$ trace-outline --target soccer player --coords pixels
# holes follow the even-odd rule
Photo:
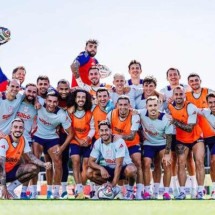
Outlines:
[[[114,86],[111,90],[110,88],[110,97],[115,105],[116,105],[118,99],[120,95],[127,95],[129,97],[130,101],[130,103],[133,109],[135,106],[135,98],[138,96],[137,91],[140,93],[142,92],[140,91],[135,89],[127,86],[126,88],[126,84],[125,77],[123,74],[116,73],[113,78],[114,79],[113,82]]]
[[[158,155],[159,158],[164,170],[163,182],[164,186],[164,190],[163,199],[166,200],[170,200],[171,198],[169,194],[169,189],[171,177],[171,147],[173,127],[170,123],[168,118],[165,113],[159,112],[159,102],[157,97],[152,96],[147,98],[146,103],[146,109],[138,110],[142,124],[145,139],[143,145],[143,158],[144,174],[143,172],[144,179],[145,193],[144,191],[143,199],[147,200],[152,198],[150,191],[150,180],[151,176],[150,171],[152,162],[154,158]],[[158,193],[159,189],[160,177],[158,181],[154,180],[154,183],[157,184],[156,191],[154,191],[154,195]]]
[[[39,171],[39,167],[43,167],[47,169],[51,168],[51,163],[45,163],[36,158],[32,153],[27,140],[23,135],[24,129],[24,121],[19,118],[15,118],[11,123],[10,135],[6,135],[4,138],[0,139],[0,183],[2,195],[1,199],[14,199],[19,198],[14,194],[14,189],[18,186],[28,181],[37,175]],[[26,159],[28,159],[29,163],[24,164],[20,162],[23,156]],[[7,182],[12,182],[8,187],[6,184]]]
[[[96,141],[99,137],[99,132],[98,125],[100,122],[101,121],[106,119],[107,115],[110,111],[114,109],[114,107],[113,103],[111,104],[109,93],[108,89],[106,88],[99,88],[96,92],[96,96],[97,102],[98,104],[94,106],[92,111],[94,119],[95,127],[95,133],[94,137]]]
[[[45,103],[38,111],[37,120],[37,129],[33,137],[34,142],[33,143],[33,151],[35,155],[40,159],[42,152],[46,155],[47,153],[50,157],[54,167],[53,182],[54,188],[54,192],[52,196],[52,181],[48,182],[47,199],[55,198],[59,198],[59,191],[62,175],[62,161],[61,157],[62,153],[70,142],[73,136],[71,128],[71,123],[69,118],[65,111],[58,107],[58,95],[55,91],[51,91],[47,93]],[[59,136],[56,131],[59,125],[62,125],[68,135],[67,136],[63,144],[60,145],[60,141]],[[37,179],[34,179],[34,191],[31,198],[37,198],[36,194],[37,184],[36,186]]]
[[[69,172],[68,161],[69,163],[69,143],[68,145],[65,149],[62,154],[62,167],[63,173],[61,181],[62,192],[61,195],[61,199],[68,199],[67,184]],[[57,91],[59,95],[59,102],[58,106],[66,111],[67,109],[67,100],[70,95],[70,85],[68,81],[64,79],[62,79],[58,81],[57,87]],[[62,126],[60,126],[59,133],[60,141],[60,145],[61,145],[65,142],[67,135]]]
[[[85,184],[87,180],[86,174],[88,165],[88,161],[91,150],[92,139],[95,133],[94,122],[93,115],[91,111],[92,106],[91,95],[86,91],[81,89],[77,89],[72,93],[70,98],[68,98],[68,107],[74,106],[74,112],[70,113],[70,117],[72,121],[72,127],[74,131],[74,136],[71,141],[70,146],[70,156],[72,161],[73,167],[73,174],[75,181],[76,185],[75,190],[75,198],[80,199],[84,199],[85,197],[83,191],[83,184]],[[82,168],[80,167],[82,162]]]
[[[212,189],[211,198],[214,199],[215,199],[215,135],[204,139],[205,144],[209,146],[211,156],[210,163],[210,172],[212,183]],[[209,93],[206,97],[207,105],[208,103],[208,108],[201,109],[200,114],[202,114],[208,121],[213,129],[214,132],[215,130],[215,93]]]
[[[16,79],[20,81],[20,87],[23,88],[22,85],[25,80],[26,73],[26,69],[22,66],[18,66],[20,67],[17,67],[13,70],[12,75],[12,79]]]
[[[18,80],[14,79],[10,80],[12,81],[8,81],[7,90],[6,92],[2,92],[2,94],[0,98],[0,105],[1,109],[0,114],[0,138],[5,136],[6,135],[10,132],[10,128],[11,122],[15,117],[19,108],[20,105],[23,99],[23,96],[19,94],[18,94],[20,87],[20,83]]]
[[[139,136],[137,132],[139,128],[140,124],[140,119],[138,115],[133,115],[131,111],[129,109],[131,105],[130,106],[130,101],[128,97],[123,95],[120,95],[117,101],[117,108],[112,111],[108,114],[107,118],[111,124],[112,132],[113,134],[117,134],[121,136],[122,140],[123,138],[129,150],[129,154],[131,157],[132,161],[135,165],[137,169],[137,188],[136,199],[142,199],[143,181],[143,175],[141,163],[141,153],[140,140]],[[133,199],[134,198],[133,187],[127,187],[127,192],[125,198],[129,199]]]
[[[143,79],[140,79],[140,74],[141,76],[142,70],[141,63],[136,60],[132,60],[129,64],[128,67],[128,71],[130,75],[131,78],[130,79],[126,81],[126,84],[131,87],[138,88],[142,88],[143,83]]]
[[[122,138],[118,138],[117,140],[113,141],[114,138],[112,134],[110,123],[106,120],[99,122],[99,131],[100,137],[94,144],[89,160],[89,166],[87,170],[87,178],[99,185],[106,183],[108,180],[111,184],[115,196],[120,192],[120,188],[117,185],[120,179],[128,179],[129,184],[132,188],[134,184],[136,176],[136,171],[137,171],[135,166],[132,162],[126,145]]]
[[[167,69],[166,76],[167,80],[170,84],[161,89],[161,91],[160,91],[164,96],[163,110],[164,110],[168,113],[169,113],[168,104],[173,102],[172,101],[174,87],[181,86],[185,89],[186,92],[190,90],[188,86],[184,84],[180,83],[181,76],[180,71],[176,68],[171,68]],[[175,135],[175,128],[174,130],[174,134],[172,137],[172,148],[171,146],[172,161],[171,165],[172,169],[172,175],[173,193],[174,197],[179,195],[178,183],[177,172],[177,157],[175,151],[176,140]],[[192,197],[196,196],[196,186],[195,167],[192,152],[190,152],[188,156],[187,165],[188,170],[192,188],[191,191],[191,195]]]
[[[92,96],[95,101],[96,97],[96,91],[101,87],[105,87],[109,89],[111,88],[111,86],[104,83],[100,83],[100,81],[101,75],[100,75],[98,66],[95,65],[90,67],[88,73],[88,79],[90,80],[91,84],[91,85],[84,84],[80,77],[77,77],[76,74],[74,74],[76,78],[77,83],[79,87],[89,92]]]
[[[198,110],[196,106],[189,102],[185,100],[185,94],[184,90],[180,85],[173,90],[173,97],[174,103],[169,105],[168,107],[172,116],[171,123],[176,126],[176,151],[178,159],[178,176],[180,187],[180,195],[175,198],[180,200],[186,198],[185,190],[186,174],[186,162],[189,151],[193,152],[195,158],[196,170],[196,175],[198,186],[198,192],[196,198],[199,199],[204,199],[204,180],[205,176],[204,165],[204,159],[205,151],[204,144],[201,138],[202,131],[200,127],[197,123],[197,114]]]
[[[25,122],[24,125],[24,135],[31,147],[32,143],[32,140],[31,133],[36,119],[37,111],[34,106],[37,95],[37,88],[35,84],[31,83],[30,83],[26,85],[25,90],[25,97],[21,104],[17,113],[16,116],[20,118]],[[26,194],[28,183],[29,182],[27,182],[23,184],[20,198],[23,199],[28,199],[28,197]]]
[[[74,87],[78,86],[77,82],[75,77],[80,77],[83,83],[86,84],[91,85],[91,83],[88,77],[89,68],[94,65],[98,64],[98,61],[94,58],[97,52],[98,41],[96,40],[91,40],[91,39],[86,42],[86,44],[85,51],[81,52],[79,55],[74,61],[71,66],[71,69],[72,73],[73,73],[71,86]],[[75,76],[73,75],[76,74]]]

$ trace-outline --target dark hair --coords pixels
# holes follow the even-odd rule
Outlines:
[[[209,98],[215,98],[215,93],[210,93],[206,96],[206,100],[208,103]]]
[[[78,107],[76,102],[75,101],[76,98],[78,93],[81,92],[85,93],[86,95],[86,101],[84,105],[84,110],[87,111],[91,110],[92,106],[92,97],[90,93],[85,90],[81,89],[78,89],[74,91],[70,94],[69,95],[67,99],[67,107],[75,106],[73,107],[75,107],[75,111],[77,110],[77,106]]]
[[[57,97],[58,99],[59,95],[58,92],[54,89],[52,88],[48,90],[46,96],[46,98],[49,96]]]
[[[37,78],[37,85],[40,79],[41,80],[47,80],[50,84],[50,81],[48,77],[49,76],[45,76],[41,75]]]
[[[15,68],[12,72],[13,76],[20,68],[20,70],[24,70],[26,74],[26,70],[23,66],[19,66]]]
[[[131,66],[131,65],[136,64],[138,64],[140,67],[140,69],[142,69],[141,66],[141,63],[140,62],[136,60],[132,60],[132,62],[131,60],[128,66],[129,71]]]
[[[173,94],[175,91],[176,90],[182,90],[184,93],[184,88],[183,87],[179,85],[180,86],[176,86],[173,90]]]
[[[103,120],[99,122],[98,126],[99,130],[102,125],[107,125],[110,130],[111,126],[111,125],[109,121],[107,120]]]
[[[96,44],[98,46],[99,43],[98,40],[94,39],[88,39],[90,40],[86,41],[86,47],[89,43],[93,44]]]
[[[103,87],[99,88],[96,92],[96,98],[98,95],[98,93],[103,92],[107,92],[107,93],[109,97],[109,92],[107,88]]]
[[[155,86],[157,86],[157,81],[155,77],[151,76],[146,76],[143,80],[143,86],[146,82],[147,84],[154,83]]]
[[[117,100],[117,104],[120,100],[124,100],[124,99],[128,101],[130,105],[130,100],[128,96],[124,95],[120,95]]]
[[[67,79],[62,79],[58,81],[57,86],[60,84],[67,84],[69,87],[70,85],[69,81],[65,80]]]
[[[180,71],[176,68],[171,67],[171,68],[168,69],[166,73],[166,77],[168,77],[168,74],[170,70],[173,70],[177,72],[180,77]]]
[[[198,77],[200,80],[200,76],[196,73],[192,73],[188,75],[188,82],[190,78],[193,77]]]
[[[26,84],[25,88],[26,88],[30,86],[36,87],[37,88],[36,84],[32,83],[27,83],[29,84]]]

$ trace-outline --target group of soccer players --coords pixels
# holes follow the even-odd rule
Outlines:
[[[186,198],[185,185],[188,171],[191,182],[191,199],[205,199],[204,181],[205,177],[204,161],[206,144],[209,148],[211,155],[211,162],[210,171],[212,183],[211,199],[215,199],[215,94],[211,89],[201,87],[201,80],[199,74],[189,74],[187,86],[180,83],[180,71],[175,68],[168,69],[166,75],[169,85],[163,88],[160,92],[156,90],[157,81],[152,75],[141,79],[142,71],[140,62],[134,60],[129,63],[128,70],[131,79],[127,80],[123,74],[115,73],[113,79],[113,85],[101,83],[101,67],[95,57],[98,45],[97,40],[87,40],[85,49],[74,61],[71,66],[72,76],[72,85],[65,79],[59,80],[56,87],[51,86],[48,76],[39,76],[35,83],[28,83],[25,87],[21,86],[25,79],[26,72],[24,67],[18,67],[13,71],[11,80],[8,80],[6,91],[0,93],[0,175],[1,197],[5,199],[37,199],[37,178],[40,167],[44,167],[46,171],[47,187],[47,199],[68,199],[67,184],[69,171],[68,162],[71,158],[75,189],[74,194],[76,199],[85,199],[84,188],[88,180],[90,185],[90,198],[94,199],[98,198],[99,185],[107,183],[116,198],[131,200],[135,199],[140,200],[158,199],[161,179],[164,187],[162,198],[166,200],[174,199],[181,200]],[[22,184],[21,196],[17,196],[13,190]],[[173,185],[173,196],[170,195],[170,181]],[[45,162],[40,160],[43,153]],[[30,190],[30,196],[27,195],[28,186]]]

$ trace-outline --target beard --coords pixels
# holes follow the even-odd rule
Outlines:
[[[90,57],[93,57],[97,54],[96,53],[91,51],[90,53],[88,50],[88,55],[89,53]]]
[[[34,104],[35,102],[35,98],[32,99],[31,97],[30,100],[28,96],[26,96],[25,100],[26,98],[27,102]]]

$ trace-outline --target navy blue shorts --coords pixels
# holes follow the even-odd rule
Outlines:
[[[156,156],[156,154],[160,152],[161,150],[165,149],[166,145],[160,146],[155,146],[143,145],[143,157],[148,157],[152,159]]]
[[[178,140],[176,140],[176,145],[180,144],[186,146],[189,150],[193,150],[191,149],[199,142],[204,142],[204,140],[200,138],[201,139],[199,139],[192,143],[185,143]]]
[[[16,180],[17,178],[16,177],[16,173],[18,169],[20,166],[21,165],[16,165],[12,170],[6,173],[6,182],[11,182]]]
[[[141,153],[141,146],[139,145],[133,145],[135,146],[128,147],[129,154],[130,156],[135,153]]]
[[[91,153],[92,146],[84,147],[82,147],[76,144],[70,144],[70,156],[76,155],[80,155],[81,157],[88,158],[90,157],[90,153]]]
[[[108,172],[110,176],[107,180],[111,182],[113,180],[114,176],[115,168],[111,168],[107,166],[103,166]],[[120,174],[120,176],[119,180],[125,179],[125,174],[124,173],[127,166],[128,165],[126,165],[122,167]]]
[[[208,146],[210,150],[210,154],[213,155],[215,154],[215,136],[212,137],[206,138],[204,138],[204,141],[207,146],[208,144]]]
[[[172,135],[172,139],[171,150],[173,152],[175,152],[176,142],[176,135]]]
[[[48,150],[54,146],[57,145],[59,145],[60,141],[60,139],[59,138],[53,139],[46,139],[40,138],[36,136],[33,136],[33,141],[36,142],[42,146],[43,146],[43,150],[44,154],[48,154]]]

